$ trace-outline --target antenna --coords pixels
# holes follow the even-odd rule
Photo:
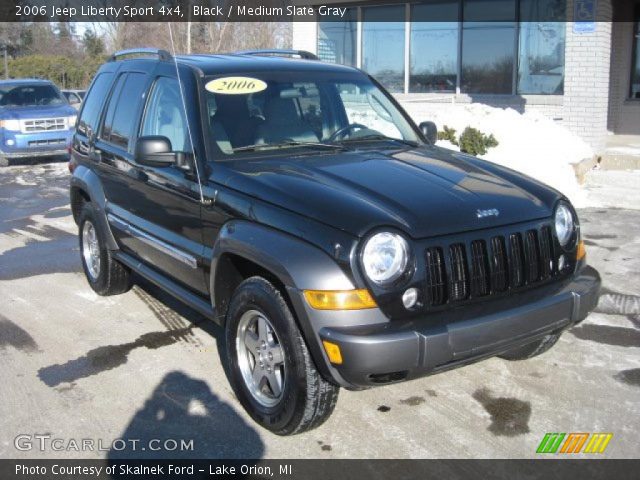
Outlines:
[[[191,147],[194,155],[194,162],[198,184],[201,204],[206,204],[204,197],[197,159],[195,153],[194,144],[187,112],[185,97],[178,67],[174,42],[171,25],[171,22],[168,22],[169,33],[173,59],[176,71],[176,72],[184,114],[187,126],[187,130]]]

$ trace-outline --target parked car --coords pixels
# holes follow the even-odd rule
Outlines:
[[[20,158],[67,155],[76,119],[77,113],[53,83],[45,80],[30,79],[0,80],[0,165],[8,165],[11,160]]]
[[[63,89],[62,92],[65,97],[71,106],[78,110],[79,110],[86,93],[86,90],[74,89]]]
[[[295,434],[321,425],[333,411],[340,387],[360,389],[418,378],[495,356],[515,361],[539,355],[555,344],[562,333],[583,320],[597,303],[600,286],[599,274],[587,264],[576,210],[562,193],[506,167],[433,146],[436,130],[432,122],[417,126],[377,81],[358,69],[317,61],[309,52],[285,51],[173,57],[165,51],[148,49],[117,53],[97,72],[83,105],[72,145],[70,199],[77,226],[82,263],[89,285],[100,295],[120,294],[130,289],[134,271],[224,327],[229,379],[239,400],[256,422],[279,435]],[[125,59],[132,52],[150,58]]]

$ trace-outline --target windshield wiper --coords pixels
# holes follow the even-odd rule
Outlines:
[[[342,140],[341,143],[351,143],[364,142],[368,141],[375,140],[391,141],[404,144],[413,147],[420,146],[417,142],[409,140],[400,139],[386,136],[381,134],[372,134],[364,136]]]
[[[284,142],[273,144],[256,144],[233,148],[233,152],[252,151],[256,150],[285,148],[290,147],[313,147],[343,150],[345,147],[338,144],[331,144],[315,142],[286,141],[288,142]]]

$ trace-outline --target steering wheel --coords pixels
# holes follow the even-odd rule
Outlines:
[[[364,125],[357,123],[352,123],[335,131],[328,139],[328,141],[333,141],[339,138],[343,138],[346,134],[352,130],[357,129],[364,129],[369,128]]]

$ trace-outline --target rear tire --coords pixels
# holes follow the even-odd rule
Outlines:
[[[560,334],[550,334],[537,341],[531,343],[505,353],[499,356],[500,358],[511,361],[515,361],[524,360],[543,354],[556,344],[560,337]]]
[[[225,333],[230,382],[240,402],[252,418],[263,427],[279,435],[292,435],[313,429],[324,423],[333,411],[337,401],[339,388],[325,380],[316,369],[295,319],[280,292],[269,282],[261,277],[251,277],[242,282],[234,293],[227,313]],[[260,329],[267,333],[260,336]]]
[[[105,234],[97,220],[97,214],[92,203],[86,201],[82,206],[79,219],[79,245],[83,269],[86,277],[91,287],[98,295],[107,296],[124,293],[130,289],[132,284],[130,269],[113,258],[111,251],[106,248]]]

